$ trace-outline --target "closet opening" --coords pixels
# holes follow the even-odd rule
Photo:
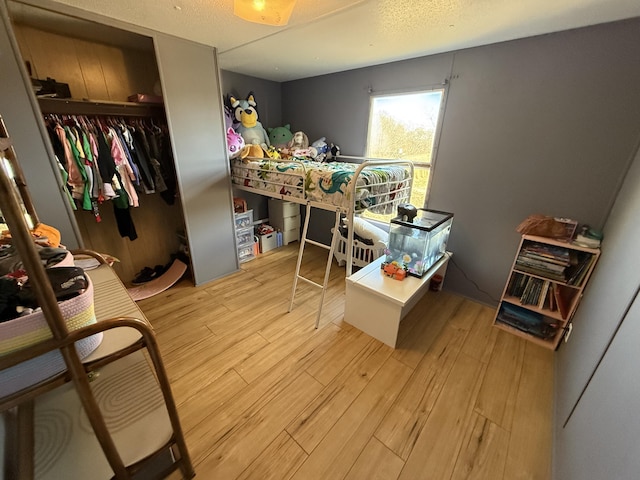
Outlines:
[[[125,285],[129,287],[145,268],[160,271],[167,269],[177,257],[189,265],[184,215],[179,192],[173,153],[162,98],[162,90],[153,39],[147,36],[11,0],[7,5],[20,52],[32,84],[55,157],[50,165],[43,164],[41,168],[57,168],[69,189],[62,192],[72,206],[74,218],[81,236],[78,241],[83,247],[115,257],[114,269]],[[74,168],[85,164],[85,171]]]

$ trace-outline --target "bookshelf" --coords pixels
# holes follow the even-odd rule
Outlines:
[[[586,286],[600,255],[600,250],[576,245],[572,243],[539,236],[523,235],[494,318],[494,326],[550,349],[556,349],[567,331],[581,299]]]

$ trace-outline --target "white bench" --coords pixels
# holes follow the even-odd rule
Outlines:
[[[420,278],[409,276],[401,281],[387,277],[381,271],[381,265],[384,261],[384,257],[379,258],[346,279],[345,321],[395,349],[400,322],[424,294],[428,290],[430,281],[435,274],[439,274],[444,279],[451,253],[448,252],[437,262]]]

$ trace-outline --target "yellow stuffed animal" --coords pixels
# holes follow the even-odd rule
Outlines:
[[[263,148],[259,145],[249,144],[244,147],[241,153],[241,157],[244,163],[248,163],[250,159],[255,159],[264,158],[264,153]]]

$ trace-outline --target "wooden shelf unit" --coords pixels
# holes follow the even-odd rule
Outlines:
[[[579,305],[582,295],[600,255],[600,249],[588,248],[571,243],[539,236],[523,235],[498,306],[494,320],[494,326],[549,349],[556,349],[568,331],[574,314]]]

